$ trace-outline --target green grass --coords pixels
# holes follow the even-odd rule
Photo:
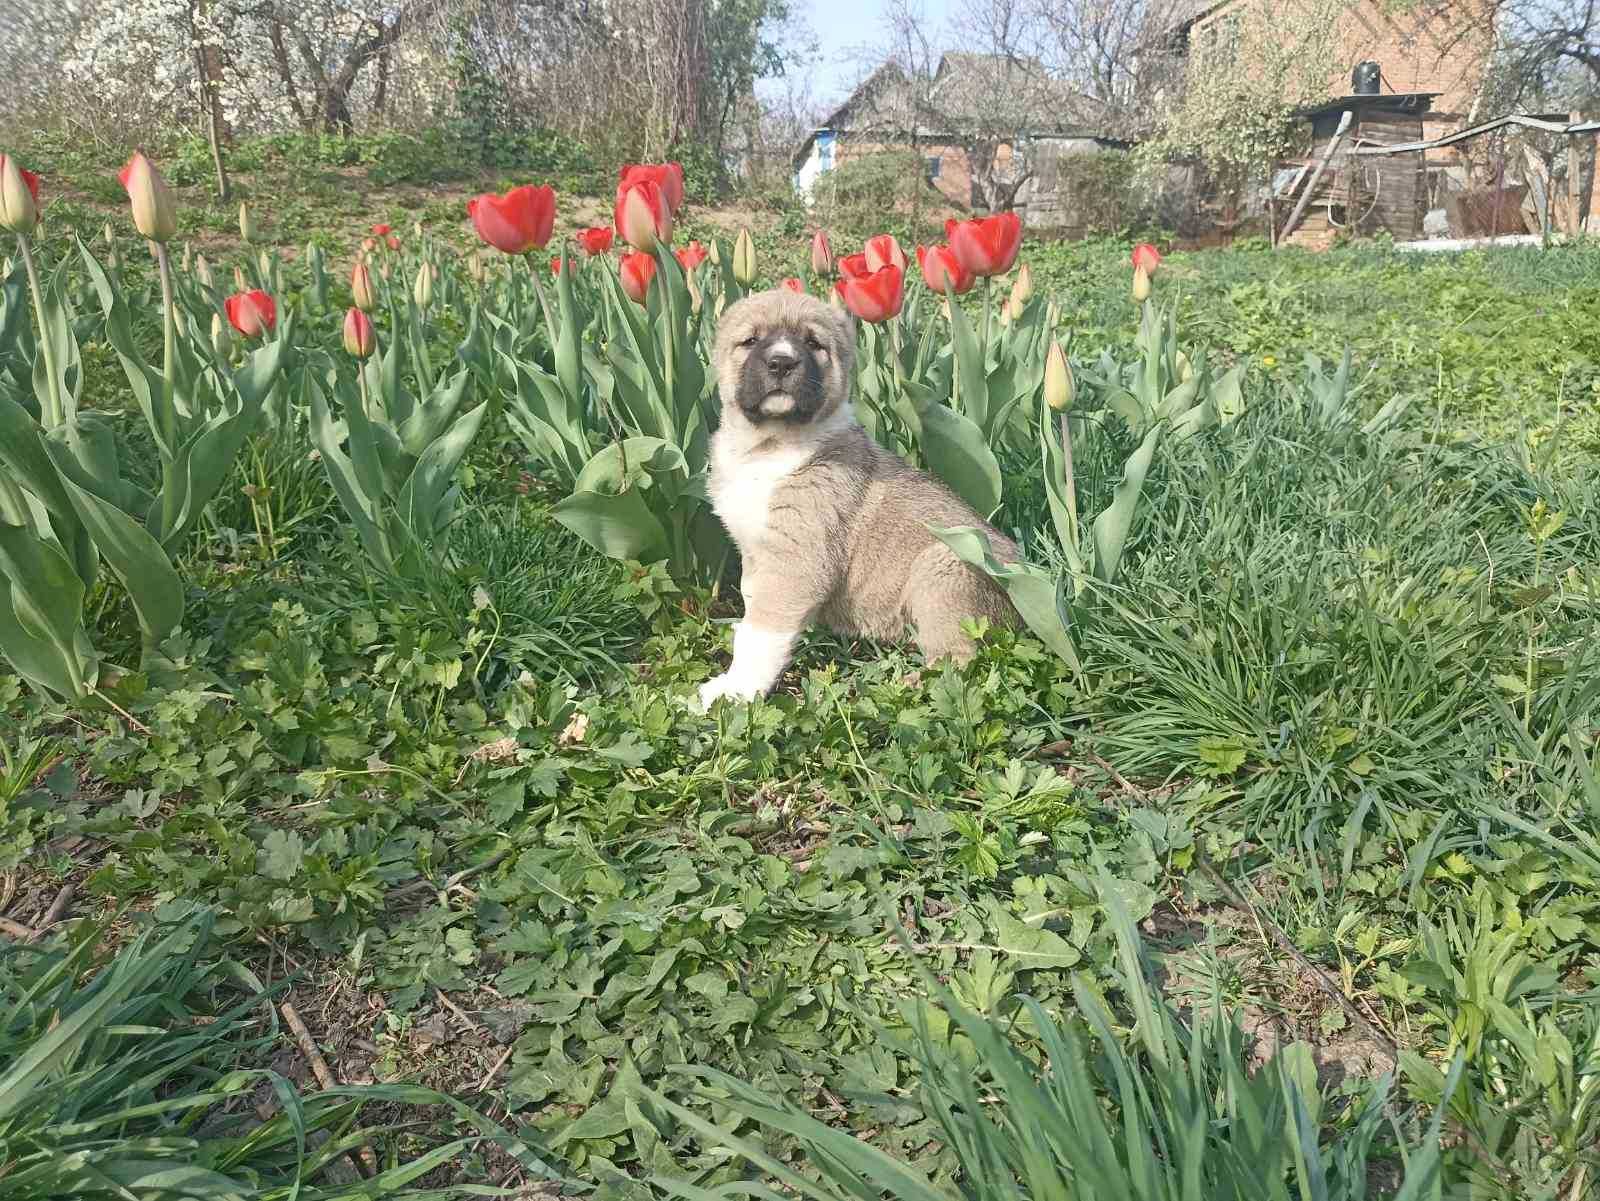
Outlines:
[[[995,632],[966,670],[927,669],[909,652],[814,635],[771,701],[701,717],[684,703],[727,655],[726,603],[599,560],[548,518],[549,493],[501,422],[473,452],[447,553],[404,587],[368,571],[298,429],[257,437],[182,552],[186,632],[140,671],[132,612],[108,589],[95,616],[96,642],[127,669],[104,689],[119,709],[45,705],[0,674],[0,867],[20,874],[6,917],[35,923],[63,881],[77,883],[79,915],[200,903],[216,913],[210,942],[138,977],[127,1024],[167,1029],[147,1046],[181,1060],[189,1021],[190,999],[291,957],[346,1019],[320,1032],[336,1072],[362,1039],[380,1082],[435,1086],[496,1114],[605,1196],[737,1188],[802,1172],[814,1196],[877,1196],[895,1162],[912,1164],[892,1195],[1385,1196],[1583,1197],[1593,1181],[1600,1022],[1600,517],[1596,249],[1431,257],[1361,246],[1315,256],[1250,249],[1170,255],[1158,285],[1183,297],[1178,326],[1189,345],[1248,363],[1245,417],[1160,459],[1121,579],[1084,604],[1077,674],[1029,638]],[[1125,242],[1027,248],[1038,291],[1058,298],[1077,353],[1132,339]],[[338,246],[412,194],[326,187],[314,180],[268,219],[275,236]],[[21,1046],[98,993],[59,991],[83,974],[87,929],[69,927],[47,953],[81,955],[8,1035]],[[190,1097],[286,1047],[270,1027],[255,1028],[176,1073]],[[1037,463],[1007,461],[1005,524],[1035,549],[1047,521]],[[1102,507],[1129,447],[1110,424],[1082,448],[1084,511]],[[762,231],[761,270],[775,279],[801,266],[793,213]],[[120,367],[89,345],[87,394],[113,414],[126,405]],[[1350,343],[1362,383],[1348,411],[1324,406],[1326,366]],[[266,198],[302,163],[296,146],[263,154],[245,187]],[[103,217],[84,200],[48,213],[51,258],[64,254],[69,216],[95,231]],[[276,1180],[296,1171],[291,1118],[261,1137]],[[429,211],[429,236],[459,238],[453,194]],[[1197,1163],[1200,1192],[1134,1178]],[[128,420],[124,453],[148,472],[151,450]],[[216,205],[189,219],[224,232],[229,213]],[[459,1160],[474,1183],[508,1171]]]

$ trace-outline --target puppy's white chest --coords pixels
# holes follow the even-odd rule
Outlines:
[[[766,535],[773,495],[789,476],[812,457],[812,447],[793,447],[764,452],[740,454],[723,452],[723,448],[716,448],[709,488],[713,508],[735,542],[744,550],[759,545]]]

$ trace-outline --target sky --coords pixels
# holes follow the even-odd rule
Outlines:
[[[814,0],[796,4],[795,9],[809,26],[818,44],[818,60],[805,70],[812,98],[821,108],[832,107],[847,97],[850,88],[864,75],[866,57],[880,61],[884,57],[883,0]],[[949,0],[921,0],[925,19],[937,29],[942,29],[951,6]],[[784,81],[767,81],[766,91],[784,91]],[[943,38],[934,38],[936,46]]]

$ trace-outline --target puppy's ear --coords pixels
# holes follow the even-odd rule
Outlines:
[[[834,307],[832,310],[838,327],[840,339],[844,345],[851,347],[855,346],[857,329],[857,320],[853,313],[842,307]]]

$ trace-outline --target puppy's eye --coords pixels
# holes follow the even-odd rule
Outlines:
[[[759,339],[755,336],[751,336],[737,343],[738,348],[743,349],[751,349],[758,343]]]
[[[813,334],[808,334],[806,338],[806,346],[811,350],[815,352],[824,350],[824,344]]]

